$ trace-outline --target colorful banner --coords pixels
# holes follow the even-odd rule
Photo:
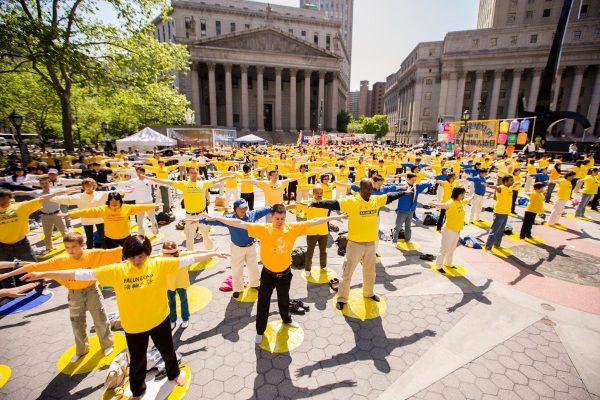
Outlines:
[[[467,152],[473,152],[478,151],[487,152],[492,151],[496,148],[499,125],[499,120],[474,120],[467,123],[468,130],[464,136],[464,150]],[[462,124],[459,122],[455,122],[458,129],[455,138],[455,146],[461,149],[463,148],[463,133],[460,129],[464,129]]]

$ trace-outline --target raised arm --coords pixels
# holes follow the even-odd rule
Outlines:
[[[341,222],[343,218],[342,216],[329,216],[327,217],[321,217],[312,219],[306,222],[309,227],[322,224],[335,220]]]
[[[205,219],[209,221],[217,221],[223,224],[228,226],[237,228],[247,230],[247,223],[239,219],[235,218],[227,218],[222,216],[206,214],[204,218]]]
[[[230,256],[230,254],[225,252],[211,251],[207,251],[209,252],[204,252],[200,253],[187,255],[179,259],[179,268],[181,269],[186,268],[193,264],[204,261],[210,259],[214,257],[222,258],[226,258]]]
[[[94,270],[84,269],[72,269],[70,270],[52,271],[34,272],[30,272],[21,277],[20,280],[29,282],[39,280],[53,280],[58,279],[67,280],[90,281],[96,281]]]
[[[413,191],[412,190],[410,191],[394,192],[390,193],[387,194],[386,204],[389,204],[403,196],[408,195],[413,195]]]
[[[337,211],[341,210],[340,206],[339,201],[335,200],[322,200],[320,201],[311,203],[309,206],[311,207],[320,208],[331,210],[337,210]]]
[[[148,175],[143,175],[145,179],[147,179],[161,186],[166,186],[173,187],[175,183],[175,182],[170,180],[160,179],[154,177],[146,176]]]

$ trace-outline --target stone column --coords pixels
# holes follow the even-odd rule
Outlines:
[[[539,92],[541,79],[542,69],[540,68],[535,68],[533,74],[527,107],[528,107],[528,111],[535,111],[535,109]]]
[[[276,67],[275,70],[276,79],[275,80],[275,131],[280,132],[282,131],[282,78],[281,76],[282,70],[280,67]]]
[[[588,110],[587,117],[591,125],[588,131],[589,134],[593,135],[595,127],[596,120],[598,115],[598,111],[600,104],[600,65],[597,65],[596,75],[594,85],[592,91],[592,95],[590,101],[590,105]]]
[[[499,100],[499,94],[500,90],[503,71],[502,69],[494,71],[494,76],[491,95],[491,99],[489,115],[489,119],[495,119],[497,115],[498,104]]]
[[[456,118],[456,116],[454,112],[455,108],[455,101],[457,93],[457,89],[458,81],[457,83],[458,76],[457,72],[449,72],[448,89],[448,93],[446,98],[446,102],[443,115],[450,115]]]
[[[456,96],[455,101],[454,115],[459,119],[462,114],[463,110],[463,103],[464,95],[466,80],[466,72],[461,72],[463,73],[459,73]]]
[[[575,73],[571,87],[568,105],[568,111],[577,111],[577,107],[579,99],[585,66],[575,66]],[[564,134],[569,135],[573,133],[574,120],[566,120],[565,123]]]
[[[471,114],[473,120],[477,120],[479,117],[479,112],[478,108],[482,90],[484,71],[479,70],[475,72],[476,77],[474,90],[472,100]]]
[[[311,130],[310,125],[310,80],[312,71],[308,70],[303,71],[305,75],[304,82],[304,112],[303,114],[304,118],[304,122],[303,126],[305,134],[309,134]]]
[[[446,113],[446,105],[448,94],[449,75],[447,72],[443,72],[441,78],[440,91],[438,111],[439,116],[444,116]]]
[[[264,82],[263,77],[264,67],[260,66],[256,66],[257,79],[256,83],[257,99],[257,131],[264,131]]]
[[[225,74],[225,94],[226,100],[226,124],[227,128],[233,128],[233,109],[232,88],[232,77],[231,73],[232,69],[232,64],[224,64]]]
[[[337,131],[337,125],[338,103],[339,97],[338,80],[335,71],[332,75],[331,90],[332,94],[330,102],[330,116],[331,120],[330,123],[332,131]]]
[[[249,126],[248,93],[248,74],[247,76],[248,69],[248,65],[240,64],[241,74],[241,112],[242,130],[249,130]]]
[[[412,131],[420,131],[419,121],[420,121],[421,106],[422,88],[423,83],[422,82],[422,78],[417,78],[415,84],[414,91],[412,117],[413,118],[411,126],[412,126]]]
[[[194,112],[194,119],[195,123],[199,125],[201,124],[200,105],[200,91],[198,71],[198,63],[193,61],[190,72],[191,82],[191,95],[192,108]]]
[[[519,93],[519,89],[521,76],[523,71],[522,69],[513,69],[513,74],[510,95],[508,108],[507,113],[507,118],[511,119],[516,116],[516,112]]]
[[[558,107],[557,103],[562,79],[562,75],[564,71],[564,68],[559,68],[556,73],[555,79],[553,87],[553,99],[551,105],[551,110],[556,111]]]
[[[211,62],[207,63],[208,68],[209,86],[209,97],[210,119],[210,125],[214,126],[214,127],[218,126],[217,115],[216,85],[215,78],[215,64]]]
[[[296,85],[296,81],[297,69],[290,69],[290,132],[295,134],[296,130],[296,94],[297,90]]]
[[[318,90],[317,113],[317,125],[321,127],[321,130],[325,129],[324,122],[324,116],[325,104],[324,106],[325,93],[324,80],[326,71],[319,71],[318,74],[319,78],[318,85]],[[320,107],[323,105],[323,108]]]

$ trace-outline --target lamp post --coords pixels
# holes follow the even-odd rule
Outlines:
[[[19,147],[21,155],[21,159],[24,167],[29,164],[30,158],[27,146],[24,142],[21,136],[21,128],[23,121],[23,117],[14,110],[13,111],[8,117],[8,118],[15,129],[16,133],[17,140]]]
[[[394,145],[397,145],[397,138],[399,126],[399,122],[397,120],[395,123],[394,141]]]
[[[464,154],[465,141],[465,137],[468,130],[467,125],[467,124],[471,118],[471,114],[469,110],[470,109],[465,109],[462,114],[461,119],[463,123],[462,130],[462,139],[461,150],[461,154]]]
[[[108,133],[108,130],[109,124],[107,121],[103,121],[101,124],[101,128],[104,136],[105,146],[105,150],[109,151],[108,150],[110,149],[109,145],[110,137]]]

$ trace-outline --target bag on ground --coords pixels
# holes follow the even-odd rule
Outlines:
[[[126,350],[124,350],[116,356],[111,363],[108,369],[107,376],[104,385],[105,389],[114,389],[119,387],[123,385],[125,379],[128,375],[129,361],[129,355]]]

